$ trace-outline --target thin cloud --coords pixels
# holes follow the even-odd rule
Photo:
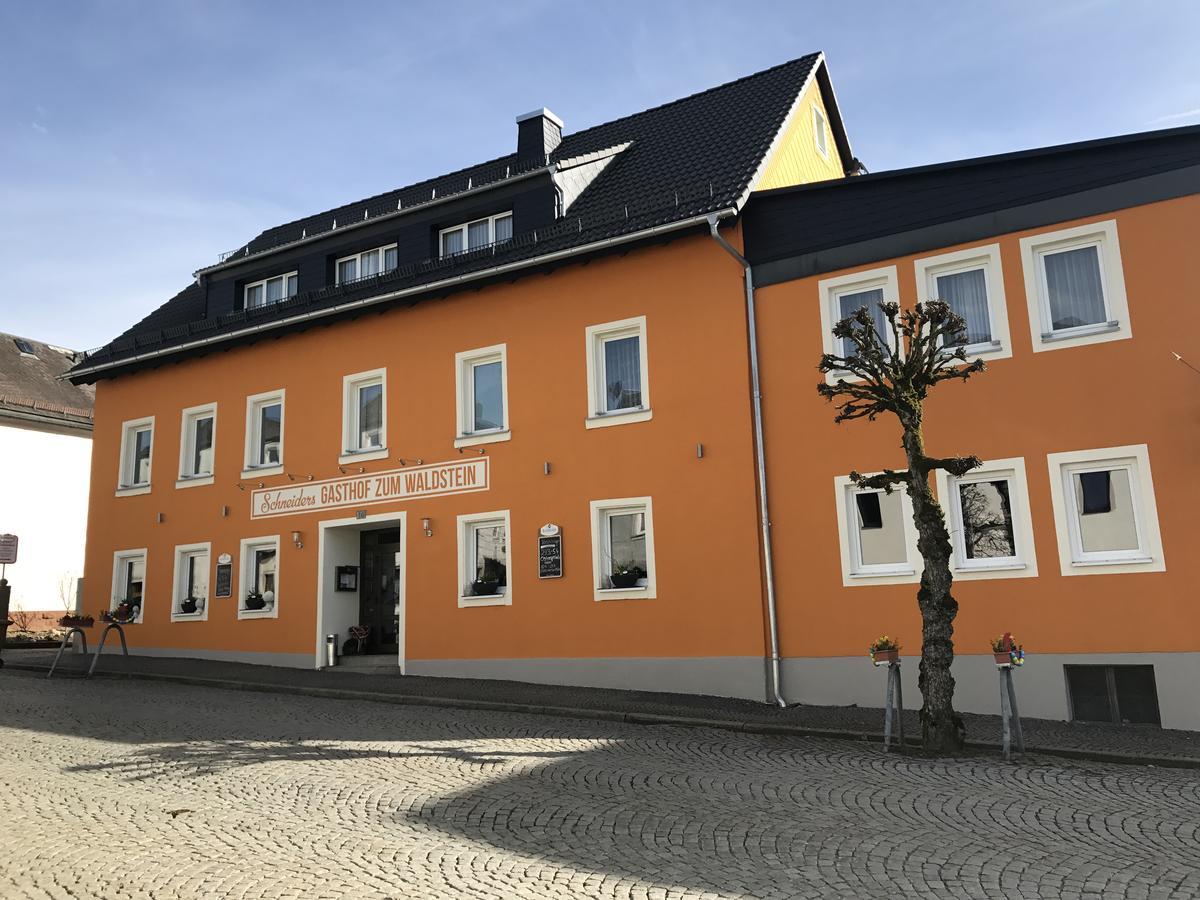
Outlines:
[[[31,125],[32,129],[40,134],[44,135],[49,134],[49,129],[45,126],[38,122],[32,122]]]
[[[1146,123],[1149,125],[1160,124],[1172,121],[1200,117],[1200,107],[1167,115],[1153,119]]]

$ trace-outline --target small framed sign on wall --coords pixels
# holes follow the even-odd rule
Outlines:
[[[538,578],[560,578],[563,574],[562,530],[556,524],[547,524],[540,529],[538,541]]]
[[[214,598],[229,598],[232,594],[232,557],[228,554],[221,554],[217,560]]]
[[[339,592],[352,592],[358,590],[358,567],[347,565],[345,566],[337,566],[335,571],[336,575],[336,583],[335,590]]]

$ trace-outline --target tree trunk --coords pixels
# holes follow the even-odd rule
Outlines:
[[[914,522],[918,533],[918,549],[925,562],[917,597],[922,619],[922,653],[919,671],[919,688],[924,699],[920,715],[923,748],[934,753],[951,753],[961,750],[964,744],[965,728],[961,718],[953,709],[954,679],[950,671],[954,656],[953,639],[953,623],[959,607],[951,593],[953,577],[950,566],[951,546],[942,510],[930,487],[928,461],[924,451],[920,414],[902,419],[904,430],[903,444],[908,460],[908,492],[912,502]]]

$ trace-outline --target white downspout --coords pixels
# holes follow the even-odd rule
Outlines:
[[[751,266],[747,259],[718,232],[719,219],[727,217],[727,214],[709,214],[708,223],[711,237],[742,266],[744,271],[745,297],[751,377],[753,415],[760,516],[767,601],[767,612],[770,648],[769,664],[770,672],[768,690],[778,707],[786,707],[787,703],[782,695],[776,594],[771,537],[771,526],[768,509],[768,494],[765,459],[765,449],[756,320],[755,294]]]

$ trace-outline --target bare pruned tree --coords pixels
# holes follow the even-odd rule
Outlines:
[[[918,683],[924,699],[920,715],[923,747],[937,753],[955,752],[963,746],[966,728],[953,706],[953,624],[959,607],[952,595],[951,546],[943,512],[930,487],[930,474],[939,468],[959,477],[981,464],[977,456],[935,457],[926,453],[923,432],[924,403],[930,390],[940,382],[966,379],[986,369],[982,360],[968,361],[960,343],[965,333],[965,321],[941,301],[928,301],[902,311],[894,301],[879,304],[887,323],[877,323],[865,307],[837,323],[832,332],[841,342],[845,355],[823,354],[818,369],[835,380],[817,385],[820,395],[837,404],[836,423],[865,418],[871,422],[884,413],[894,415],[901,425],[901,444],[907,460],[907,469],[865,476],[853,471],[850,477],[857,486],[891,492],[898,486],[904,487],[911,498],[920,554],[925,562],[917,596],[922,619],[922,651]]]

